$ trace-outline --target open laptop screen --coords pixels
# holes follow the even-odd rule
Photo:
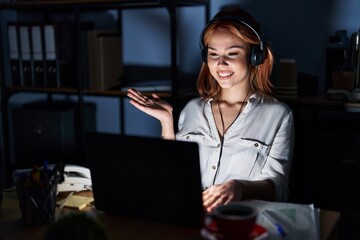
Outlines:
[[[94,132],[86,132],[86,160],[91,172],[95,207],[100,210],[127,216],[186,226],[197,227],[202,226],[203,216],[201,189],[201,181],[198,144],[190,142],[173,141],[154,138]]]

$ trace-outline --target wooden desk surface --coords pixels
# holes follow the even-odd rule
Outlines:
[[[132,218],[117,216],[119,215],[106,214],[95,210],[91,207],[87,207],[81,211],[92,211],[89,213],[96,215],[105,228],[111,240],[119,239],[124,240],[138,239],[145,240],[159,240],[163,239],[170,240],[182,240],[186,239],[191,240],[201,240],[200,229],[183,227],[179,226],[154,222]],[[17,194],[15,188],[4,191],[4,197],[2,205],[0,209],[0,239],[3,240],[38,240],[42,237],[43,232],[47,225],[33,226],[29,227],[25,226],[21,216]],[[67,211],[74,211],[65,208],[61,210],[57,208],[57,217],[60,214],[66,214]],[[80,195],[91,195],[91,192],[81,192]]]
[[[201,240],[200,231],[199,229],[189,228],[166,224],[159,223],[131,218],[123,217],[116,215],[102,213],[87,207],[82,211],[87,211],[91,210],[96,215],[107,231],[111,240],[120,239],[131,240],[129,239],[156,240],[167,239],[178,240]],[[4,197],[2,205],[0,209],[0,239],[9,240],[17,240],[30,239],[38,240],[42,237],[43,232],[47,225],[26,227],[21,217],[17,195],[15,189],[9,189],[4,192]],[[341,213],[324,210],[320,210],[320,240],[333,239],[337,239],[337,226]],[[88,195],[90,193],[84,192],[82,194]],[[57,208],[57,215],[61,213]],[[61,211],[69,211],[64,209]]]

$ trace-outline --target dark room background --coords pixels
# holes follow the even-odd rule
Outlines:
[[[294,0],[270,0],[266,1],[258,0],[212,0],[210,6],[210,18],[224,5],[236,4],[250,11],[261,24],[262,37],[272,45],[277,61],[281,58],[292,58],[296,60],[297,70],[305,73],[314,75],[319,77],[319,94],[325,93],[325,49],[330,46],[329,37],[339,30],[346,30],[348,38],[353,33],[358,31],[360,27],[360,18],[358,14],[360,7],[360,2],[356,0],[319,0],[315,1],[309,0],[300,1]],[[170,55],[169,28],[169,22],[168,13],[163,9],[148,9],[144,10],[124,10],[122,17],[123,27],[123,63],[128,64],[139,64],[165,66],[169,64]],[[181,72],[192,75],[195,84],[196,76],[201,64],[199,45],[199,35],[205,23],[204,7],[192,7],[190,8],[183,8],[178,11],[178,64]],[[96,119],[96,127],[98,131],[120,133],[120,106],[118,98],[100,97],[86,97],[86,101],[95,102],[97,106]],[[157,121],[136,110],[132,106],[125,104],[125,133],[130,134],[152,136],[158,136],[160,129]],[[10,103],[15,106],[33,100],[44,98],[42,94],[28,94],[20,93],[11,97]],[[108,19],[113,19],[115,25],[117,15],[110,11],[106,14],[102,14],[105,23],[103,28],[110,27]],[[58,98],[64,98],[60,94]]]

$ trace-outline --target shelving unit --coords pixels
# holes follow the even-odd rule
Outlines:
[[[359,124],[360,116],[360,104],[353,102],[334,101],[322,96],[315,97],[299,97],[296,99],[290,99],[284,100],[293,110],[295,122],[295,149],[292,169],[290,175],[290,192],[289,201],[307,204],[313,204],[318,208],[342,212],[359,213],[360,209],[358,203],[360,199],[357,193],[354,189],[358,189],[357,173],[360,171],[360,154],[358,150],[360,143],[360,128]]]
[[[103,96],[118,97],[122,100],[127,94],[119,90],[98,91],[94,90],[86,90],[84,87],[84,80],[81,69],[82,56],[80,49],[81,42],[80,37],[80,23],[81,14],[88,12],[99,12],[109,10],[117,10],[119,14],[118,30],[121,32],[121,24],[120,19],[121,11],[125,9],[165,8],[169,14],[170,22],[170,38],[171,54],[170,67],[171,92],[164,92],[160,93],[161,96],[172,99],[175,104],[179,97],[178,93],[180,81],[177,64],[177,38],[178,34],[177,25],[177,9],[182,7],[203,6],[205,21],[209,20],[210,8],[210,2],[207,0],[148,0],[138,1],[130,0],[126,1],[122,0],[90,0],[58,1],[54,1],[23,1],[25,2],[0,3],[0,17],[3,22],[3,13],[10,10],[19,13],[40,13],[46,16],[57,13],[68,13],[73,14],[76,28],[76,41],[75,43],[77,47],[76,74],[77,83],[75,88],[57,88],[23,87],[13,86],[3,68],[8,66],[7,61],[4,57],[0,58],[0,76],[2,131],[2,150],[3,156],[2,163],[0,167],[0,171],[5,172],[7,176],[6,182],[10,180],[10,173],[5,171],[11,169],[10,156],[11,153],[9,143],[10,139],[9,124],[9,101],[12,96],[17,93],[46,93],[50,100],[53,94],[76,95],[78,98],[78,102],[79,119],[77,125],[77,129],[82,137],[81,141],[83,142],[84,130],[84,96]],[[4,56],[5,49],[3,40],[8,32],[0,31],[0,55]],[[121,132],[124,133],[124,110],[123,106],[120,110],[120,115],[122,118]]]

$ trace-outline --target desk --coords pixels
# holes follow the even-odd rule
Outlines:
[[[197,229],[183,227],[159,223],[114,215],[110,214],[100,213],[90,207],[83,210],[86,211],[93,211],[99,217],[100,221],[105,227],[109,235],[110,239],[114,240],[119,239],[130,240],[128,239],[155,240],[168,239],[175,240],[194,240],[201,240],[200,231]],[[3,203],[0,209],[0,239],[8,240],[39,239],[41,237],[46,225],[32,227],[25,227],[21,217],[17,196],[15,189],[13,189],[4,191],[4,196]],[[321,210],[320,213],[320,230],[321,240],[333,239],[337,239],[337,224],[340,217],[340,213],[336,212]]]

